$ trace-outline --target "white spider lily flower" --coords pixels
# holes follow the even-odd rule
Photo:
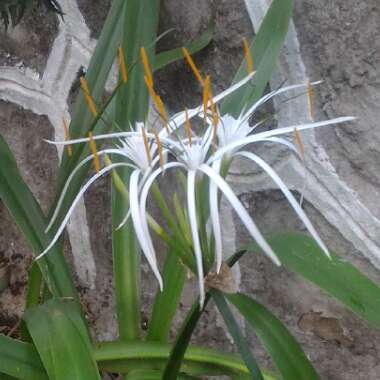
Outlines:
[[[318,84],[322,82],[308,83],[310,84],[288,86],[271,92],[263,97],[249,108],[247,111],[243,111],[237,119],[228,114],[219,117],[219,122],[216,130],[218,142],[218,148],[208,162],[218,173],[224,157],[231,161],[235,156],[240,156],[252,161],[267,173],[283,193],[311,235],[316,241],[327,256],[330,257],[328,250],[300,205],[282,180],[274,170],[261,158],[250,152],[240,150],[251,143],[265,142],[269,142],[281,144],[286,146],[299,156],[297,148],[289,141],[279,136],[298,131],[337,124],[354,120],[356,118],[350,117],[346,117],[338,118],[321,122],[311,123],[296,126],[286,127],[258,133],[253,133],[258,124],[251,126],[249,124],[249,119],[252,114],[260,106],[275,96],[287,91]],[[212,184],[210,186],[210,208],[214,211],[210,213],[215,241],[216,257],[220,258],[221,254],[221,231],[218,210],[218,188]],[[207,119],[210,130],[213,126],[211,120]],[[217,268],[220,268],[220,259],[217,263]]]
[[[130,205],[130,209],[120,226],[122,225],[131,217],[139,244],[159,283],[160,289],[162,289],[163,283],[158,268],[155,252],[151,243],[145,238],[146,232],[145,227],[141,222],[138,210],[138,196],[142,185],[152,171],[160,161],[158,144],[154,140],[154,133],[149,142],[143,123],[137,123],[135,128],[132,132],[123,133],[122,137],[114,148],[105,149],[95,153],[97,156],[112,155],[117,155],[124,158],[125,162],[114,163],[107,166],[91,177],[83,186],[74,199],[62,222],[59,226],[52,240],[46,248],[36,259],[37,260],[44,256],[53,246],[61,236],[76,206],[81,198],[92,184],[99,178],[116,168],[121,167],[127,167],[133,169],[130,179],[129,187]],[[94,158],[94,153],[81,161],[72,172],[68,178],[65,184],[50,222],[47,228],[48,231],[56,220],[68,189],[73,179],[80,169]],[[70,140],[70,144],[82,143],[90,141],[89,137],[75,140]],[[108,134],[103,137],[108,138]],[[64,145],[68,144],[67,140]]]
[[[231,188],[218,172],[218,168],[215,163],[212,167],[208,163],[213,137],[211,128],[208,128],[202,137],[194,137],[191,142],[187,139],[181,140],[179,137],[171,142],[168,148],[170,152],[175,158],[175,162],[170,162],[159,168],[153,171],[142,187],[140,202],[140,209],[141,221],[144,225],[146,232],[148,229],[146,217],[147,197],[151,187],[158,176],[165,171],[174,168],[179,168],[187,171],[187,192],[186,190],[188,214],[199,285],[200,299],[200,304],[203,305],[205,297],[204,282],[203,258],[199,234],[196,200],[196,184],[198,179],[206,177],[210,180],[210,186],[216,186],[223,194],[230,203],[253,238],[268,256],[272,259],[275,264],[280,265],[280,262],[275,254],[262,235],[254,222]],[[217,192],[210,190],[210,212],[211,220],[214,224],[219,223],[219,219],[217,197]],[[221,249],[217,248],[217,265],[220,269],[222,259],[221,254]],[[148,238],[152,241],[148,230]],[[218,236],[216,241],[220,242]]]

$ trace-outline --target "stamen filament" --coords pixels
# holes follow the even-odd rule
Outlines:
[[[182,50],[184,57],[186,61],[190,67],[194,75],[198,81],[202,86],[204,85],[204,81],[201,75],[192,58],[188,51],[184,46],[182,49]]]
[[[310,80],[308,80],[307,85],[307,94],[308,108],[309,116],[312,122],[313,120],[314,122],[314,93],[313,88],[311,84]]]
[[[155,139],[158,151],[160,164],[161,168],[165,165],[164,164],[163,150],[161,142],[159,138],[159,136],[156,129],[154,129],[153,132]]]
[[[91,152],[93,156],[94,167],[96,172],[99,173],[100,169],[100,162],[95,141],[93,138],[93,136],[92,132],[89,132],[88,134],[89,140],[89,144]]]
[[[141,128],[143,140],[146,154],[148,159],[149,164],[151,164],[152,160],[151,153],[149,147],[149,145],[145,129],[144,127]]]
[[[249,74],[253,72],[254,70],[253,58],[251,53],[250,50],[249,45],[246,39],[247,38],[243,38],[243,45],[244,53],[247,69],[247,71]]]
[[[65,138],[65,141],[70,140],[69,127],[67,122],[65,118],[62,118],[63,122]],[[67,145],[67,153],[68,157],[71,157],[73,153],[71,145]]]
[[[125,60],[125,56],[123,47],[120,46],[118,49],[118,55],[119,65],[121,76],[123,83],[127,83],[128,77],[127,73],[127,69]]]
[[[144,47],[141,47],[140,52],[142,62],[144,70],[144,73],[146,77],[146,82],[149,89],[149,87],[153,88],[153,77],[151,69],[149,63],[147,55]]]
[[[86,77],[81,77],[80,80],[80,85],[82,90],[88,107],[90,112],[93,116],[93,117],[97,117],[97,111],[95,103],[92,97],[89,89],[88,84],[85,78]]]
[[[305,151],[304,144],[302,142],[301,134],[297,128],[295,128],[294,131],[295,140],[297,145],[299,149],[299,150],[302,160],[304,160],[305,156]]]

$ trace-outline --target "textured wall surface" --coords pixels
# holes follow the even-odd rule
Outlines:
[[[286,79],[288,83],[304,83],[308,78],[325,80],[316,91],[316,114],[318,119],[347,115],[359,116],[358,122],[302,135],[307,156],[306,165],[305,209],[330,248],[354,263],[380,285],[380,268],[379,143],[378,106],[380,98],[380,7],[377,0],[360,1],[356,0],[296,0],[295,15],[271,86],[275,88]],[[60,0],[65,16],[64,22],[51,14],[41,22],[43,11],[33,11],[19,26],[5,34],[0,31],[0,131],[14,151],[25,179],[46,211],[53,196],[54,180],[60,153],[43,142],[44,137],[63,139],[62,117],[70,118],[71,99],[77,85],[77,72],[88,64],[110,2],[97,0]],[[247,255],[236,273],[241,289],[253,295],[270,308],[290,328],[302,345],[323,379],[348,380],[352,379],[375,380],[380,378],[380,335],[316,288],[280,268],[276,268],[263,257]],[[250,38],[259,25],[270,0],[162,0],[160,32],[174,27],[173,32],[160,42],[159,49],[163,50],[197,36],[213,21],[216,25],[214,42],[195,58],[203,71],[211,74],[217,92],[228,85],[242,57],[241,38]],[[109,182],[105,179],[94,186],[80,205],[68,228],[67,253],[74,269],[88,317],[98,338],[109,339],[116,335],[114,311],[110,233],[110,209]],[[235,164],[230,181],[247,208],[265,232],[303,229],[274,185],[258,171],[242,162]],[[0,294],[0,333],[15,324],[23,309],[23,297],[26,273],[31,261],[30,250],[11,220],[5,207],[0,202],[0,270],[4,265],[9,275],[9,287]],[[188,68],[181,61],[156,74],[160,92],[171,112],[198,103],[201,93]],[[273,164],[292,190],[299,191],[304,185],[304,167],[298,160],[285,152],[264,147],[258,152]],[[214,309],[210,307],[197,329],[195,340],[208,345],[217,345],[229,350],[233,348]],[[300,123],[308,119],[306,98],[300,97],[288,102],[278,99],[266,111],[276,111],[276,124],[283,126]],[[143,265],[143,317],[149,317],[149,301],[157,290],[147,267]],[[225,232],[231,251],[249,238],[237,221],[227,226]],[[190,307],[195,289],[189,281],[176,323]],[[269,364],[268,356],[247,329],[254,350],[263,364]]]

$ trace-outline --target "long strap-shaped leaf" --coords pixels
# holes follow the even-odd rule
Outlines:
[[[140,48],[144,46],[151,62],[153,61],[154,51],[154,43],[157,31],[160,0],[128,0],[125,5],[123,16],[122,46],[124,51],[127,65],[135,64],[126,84],[122,86],[117,96],[115,119],[119,126],[126,131],[130,129],[130,125],[138,121],[145,121],[148,113],[148,94],[144,80],[143,68],[140,62]],[[112,238],[117,311],[120,337],[124,340],[134,340],[138,338],[140,326],[140,258],[135,240],[133,227],[130,221],[117,231],[117,227],[129,209],[129,204],[116,188],[112,188],[112,217],[113,229]],[[124,183],[128,183],[130,172],[126,170],[120,170],[119,174]]]
[[[373,326],[380,329],[380,287],[363,274],[352,265],[344,259],[331,252],[330,251],[331,259],[328,258],[314,240],[308,236],[298,233],[283,233],[268,237],[268,242],[277,254],[284,267],[302,276],[307,280],[313,283],[332,296],[339,300],[355,313],[367,321]],[[247,249],[252,250],[259,250],[255,244],[251,244]]]
[[[221,109],[222,113],[228,113],[236,117],[238,116],[245,105],[248,107],[260,98],[267,84],[271,77],[286,36],[293,8],[294,0],[274,0],[271,5],[251,46],[250,50],[254,60],[254,68],[257,72],[252,82],[251,86],[247,86],[237,91],[226,99],[222,104]],[[233,80],[233,84],[240,80],[247,74],[245,61],[243,61],[238,71]]]
[[[254,330],[271,356],[281,375],[284,380],[318,380],[319,378],[316,372],[299,345],[286,328],[276,317],[263,306],[254,300],[247,296],[242,294],[225,294],[225,296],[239,311]]]
[[[29,309],[25,315],[25,319],[34,344],[41,358],[50,380],[71,380],[75,379],[86,380],[100,380],[98,369],[94,358],[91,344],[86,327],[81,317],[79,308],[73,301],[61,301],[56,299],[51,300],[40,306]]]
[[[209,290],[218,309],[222,316],[227,327],[229,332],[233,338],[241,356],[250,372],[252,379],[257,380],[263,380],[263,376],[256,361],[253,356],[251,352],[250,348],[241,332],[239,327],[222,293],[215,289]]]
[[[47,380],[48,378],[46,373],[43,368],[39,355],[32,345],[16,341],[3,335],[0,335],[0,380],[3,374],[22,380]]]
[[[147,339],[155,341],[166,342],[170,332],[170,328],[179,302],[186,276],[186,270],[184,266],[180,261],[177,255],[169,250],[165,262],[163,274],[164,287],[162,292],[158,291],[156,295],[152,313],[152,317],[149,323],[149,328],[147,336]]]
[[[41,253],[49,240],[49,236],[45,234],[44,230],[46,226],[46,222],[45,217],[38,203],[20,175],[16,162],[8,146],[2,136],[0,136],[0,198],[9,210],[15,221],[31,245],[35,255]],[[44,258],[38,261],[42,273],[51,293],[57,297],[76,297],[76,291],[70,276],[69,271],[61,250],[55,247],[50,254]]]

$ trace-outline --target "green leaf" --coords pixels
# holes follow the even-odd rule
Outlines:
[[[318,380],[319,378],[313,367],[299,345],[286,328],[276,317],[263,306],[254,300],[243,294],[225,294],[225,296],[239,311],[254,330],[272,358],[280,373],[284,380]]]
[[[239,352],[251,374],[253,380],[254,379],[263,380],[263,376],[256,361],[253,356],[251,352],[250,348],[242,334],[238,325],[223,295],[220,291],[211,288],[210,292],[213,299],[218,309],[222,316],[227,327],[229,332],[234,340]]]
[[[253,57],[256,73],[250,85],[243,87],[227,98],[221,105],[221,110],[222,114],[229,113],[237,118],[244,106],[249,106],[259,99],[271,77],[286,36],[293,9],[294,0],[273,0],[273,1],[250,48],[251,53]],[[233,84],[237,82],[247,75],[246,64],[244,60],[233,80]]]
[[[156,295],[151,318],[149,324],[149,328],[147,336],[147,340],[166,342],[169,335],[172,322],[178,307],[179,302],[186,277],[186,270],[184,266],[173,252],[169,251],[166,258],[164,267],[163,276],[164,287],[162,292],[158,291]]]
[[[311,237],[297,233],[281,233],[268,238],[268,242],[271,246],[278,256],[284,267],[299,274],[331,295],[339,300],[355,313],[367,321],[373,326],[380,329],[380,287],[372,281],[344,259],[331,252],[331,260],[323,253],[317,244]],[[257,245],[251,244],[248,249],[257,249]]]
[[[39,356],[33,345],[15,340],[0,334],[0,379],[3,374],[22,380],[47,380],[48,378],[44,370]]]
[[[159,0],[131,0],[126,2],[122,16],[123,25],[122,42],[127,66],[134,65],[126,84],[121,87],[117,95],[116,110],[115,118],[118,125],[126,132],[137,121],[145,121],[148,111],[149,99],[143,76],[143,68],[140,62],[140,48],[144,46],[151,63],[154,53],[151,47],[156,37],[159,11]],[[140,257],[135,240],[134,231],[131,221],[117,231],[117,227],[123,219],[129,208],[129,204],[121,193],[113,187],[112,194],[112,214],[113,232],[112,237],[117,311],[120,337],[124,340],[134,340],[139,337],[140,321]],[[130,170],[119,170],[118,173],[125,184],[129,183]]]
[[[34,254],[37,255],[41,253],[47,245],[49,241],[49,236],[44,232],[46,225],[45,217],[38,203],[20,175],[16,162],[8,146],[0,134],[0,197],[10,212],[19,227],[29,242],[33,249]],[[44,277],[44,279],[52,294],[58,297],[76,297],[76,291],[61,249],[53,248],[51,252],[43,258],[38,260],[38,264]]]
[[[144,342],[138,341],[129,343],[120,342],[102,343],[95,347],[95,356],[100,368],[110,372],[125,373],[135,369],[137,370],[148,369],[160,369],[164,368],[171,350],[171,345],[154,342]],[[244,363],[240,358],[233,354],[220,352],[215,350],[199,347],[190,346],[186,351],[181,366],[180,374],[185,374],[193,376],[230,376],[234,379],[242,378],[248,374],[249,372]],[[262,370],[265,380],[279,380],[266,370]]]
[[[100,104],[104,92],[105,84],[116,56],[117,49],[120,44],[121,38],[122,23],[121,16],[123,7],[125,0],[114,0],[104,25],[86,74],[86,79],[93,98],[96,104]],[[70,137],[75,138],[86,136],[90,130],[98,133],[102,133],[110,130],[110,125],[103,121],[113,119],[114,100],[113,97],[118,89],[117,87],[110,98],[104,113],[99,112],[99,117],[95,120],[89,111],[85,100],[81,90],[76,99],[74,106],[73,116],[70,125]],[[57,195],[50,213],[51,215],[58,200],[61,191],[68,177],[83,158],[90,154],[88,144],[76,144],[72,145],[73,155],[69,158],[66,149],[63,154],[59,174],[57,188]],[[77,194],[82,184],[85,179],[91,164],[84,166],[76,175],[72,182],[66,194],[58,219],[53,228],[56,227],[66,213],[68,208]]]
[[[159,70],[169,64],[177,61],[183,59],[182,47],[163,52],[156,55],[154,62],[154,66],[153,67],[154,71]],[[213,35],[214,29],[214,25],[212,25],[196,39],[184,45],[191,55],[201,50],[207,46],[211,42]]]
[[[207,292],[205,296],[205,300],[203,308],[200,307],[199,298],[196,299],[190,311],[187,315],[176,338],[176,340],[172,348],[163,376],[163,380],[175,379],[178,373],[187,348],[194,330],[210,298],[210,294]],[[238,252],[227,260],[227,264],[231,267],[241,258],[246,251],[243,250]]]
[[[75,379],[86,380],[91,380],[100,379],[99,372],[93,355],[92,348],[87,329],[81,317],[80,311],[76,303],[69,301],[61,301],[56,299],[49,301],[42,305],[30,309],[26,312],[25,317],[28,329],[32,337],[34,343],[48,374],[50,380],[71,380]]]

